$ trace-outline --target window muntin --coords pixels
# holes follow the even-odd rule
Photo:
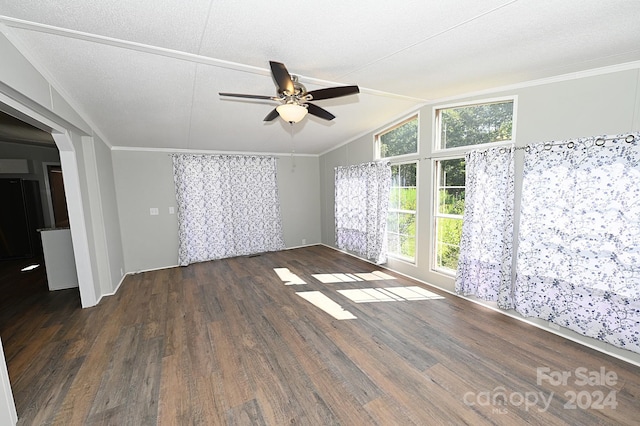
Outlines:
[[[388,158],[411,154],[417,154],[418,150],[418,134],[419,124],[418,115],[416,115],[376,135],[375,140],[376,154],[377,158]]]
[[[416,240],[417,198],[417,162],[411,162],[391,165],[392,176],[391,191],[390,189],[387,229],[388,255],[412,262],[415,262]]]
[[[512,141],[513,123],[514,100],[506,100],[486,103],[470,104],[446,108],[436,109],[436,119],[438,131],[438,140],[437,149],[446,149],[491,143]]]

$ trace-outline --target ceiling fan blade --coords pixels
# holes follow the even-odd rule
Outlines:
[[[329,121],[334,119],[336,117],[335,116],[326,110],[316,105],[309,103],[305,103],[308,107],[308,113]]]
[[[272,74],[275,81],[278,87],[278,92],[281,93],[287,92],[290,94],[295,94],[295,88],[293,82],[289,73],[284,64],[278,62],[270,61],[270,65]]]
[[[271,121],[278,117],[279,115],[279,114],[275,108],[264,118],[263,122],[264,121]]]
[[[351,86],[334,87],[328,88],[315,90],[308,92],[307,95],[311,95],[313,100],[320,100],[334,98],[351,95],[359,93],[359,88],[355,85]]]
[[[256,99],[273,100],[277,100],[278,98],[273,99],[275,98],[273,96],[259,95],[240,94],[234,93],[224,93],[220,92],[219,94],[220,96],[233,97],[243,98]]]

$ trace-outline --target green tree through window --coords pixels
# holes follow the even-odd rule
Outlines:
[[[504,102],[474,105],[451,108],[439,110],[440,124],[440,147],[444,149],[512,140],[513,112],[513,101]]]
[[[379,158],[385,158],[408,154],[417,153],[418,141],[418,118],[416,116],[377,136],[378,152]]]
[[[396,164],[391,166],[392,178],[387,225],[388,252],[411,261],[415,260],[415,253],[416,243],[415,239],[416,233],[417,185],[416,186],[417,168],[417,163],[412,163]]]
[[[387,221],[387,232],[388,254],[409,261],[415,261],[416,241],[417,191],[417,161],[410,162],[405,160],[401,163],[392,163],[392,184],[389,199],[389,211]],[[375,136],[375,143],[378,158],[389,158],[393,161],[393,157],[409,155],[418,153],[418,138],[419,120],[417,114],[383,131]]]
[[[464,210],[465,184],[465,163],[464,158],[455,158],[436,162],[438,171],[437,188],[438,198],[437,202],[436,221],[436,267],[455,271],[457,267],[462,226],[462,217]]]
[[[455,148],[500,142],[512,141],[513,117],[513,100],[492,102],[436,109],[436,119],[439,126],[437,146],[444,151],[442,155],[447,155],[446,150]],[[437,176],[436,182],[435,241],[435,268],[454,272],[457,268],[464,210],[465,188],[465,162],[464,157],[441,159],[435,163]]]

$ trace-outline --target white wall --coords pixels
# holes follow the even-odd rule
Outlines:
[[[430,158],[434,139],[433,122],[433,109],[439,105],[508,96],[517,96],[516,127],[515,142],[519,147],[530,143],[604,134],[626,133],[640,130],[640,64],[633,64],[629,66],[592,72],[588,74],[569,76],[565,79],[534,83],[516,88],[491,91],[482,94],[434,103],[420,109],[419,158],[418,182],[417,257],[415,265],[390,258],[387,267],[449,291],[454,291],[454,278],[432,270],[433,246],[433,162]],[[335,246],[333,205],[334,201],[333,170],[335,166],[353,164],[373,160],[373,135],[381,129],[376,129],[368,134],[321,156],[322,208],[322,242],[328,245]],[[567,330],[565,334],[570,338],[640,363],[640,355],[629,352],[577,334]],[[516,151],[516,193],[521,186],[522,151]],[[545,322],[533,320],[537,325],[545,326]],[[519,211],[519,199],[516,199],[516,211]],[[381,123],[382,129],[391,123]]]
[[[121,236],[124,252],[125,272],[131,272],[175,266],[177,262],[178,238],[176,214],[169,214],[169,207],[176,207],[172,162],[168,151],[130,150],[122,150],[114,149],[112,153]],[[296,156],[293,161],[289,155],[278,156],[278,186],[285,243],[287,247],[301,246],[304,239],[308,245],[321,242],[320,227],[320,211],[318,157]],[[150,216],[150,208],[158,208],[159,214],[155,216]]]

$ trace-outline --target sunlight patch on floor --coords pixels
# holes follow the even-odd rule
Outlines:
[[[274,270],[282,281],[287,285],[303,285],[307,283],[295,274],[291,272],[288,268],[274,268]]]
[[[444,297],[417,286],[412,286],[408,287],[371,288],[359,289],[336,290],[342,295],[357,303],[383,302],[394,301],[408,301],[425,300],[444,299]]]
[[[318,291],[309,291],[305,292],[296,292],[296,294],[335,318],[339,320],[352,319],[357,319],[357,317],[345,310],[338,304],[322,293]]]
[[[357,273],[353,274],[349,273],[341,273],[319,274],[312,274],[313,277],[319,281],[326,284],[330,283],[349,282],[366,281],[389,280],[394,280],[394,277],[381,271],[374,271],[370,273]]]

